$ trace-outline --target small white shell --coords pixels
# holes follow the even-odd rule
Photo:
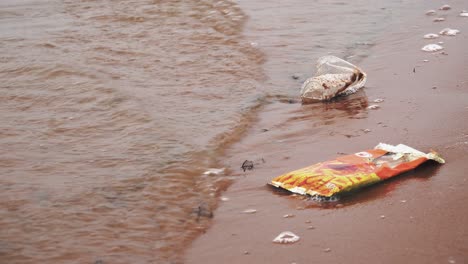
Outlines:
[[[372,105],[371,105],[366,108],[372,110],[373,110],[381,108],[380,107],[380,106],[376,104]]]
[[[441,6],[439,9],[440,10],[450,10],[451,8],[451,6],[446,4],[446,5]]]
[[[443,30],[439,32],[439,34],[449,36],[456,36],[459,32],[460,34],[460,31],[456,29],[445,28],[444,30],[443,28]]]
[[[428,39],[434,39],[439,37],[439,36],[438,34],[430,33],[423,36],[425,37],[423,38]]]
[[[428,12],[427,10],[425,14],[428,15],[432,15],[436,14],[436,11],[434,10],[428,10]]]
[[[440,22],[445,21],[445,18],[439,17],[437,18],[436,18],[432,21],[436,22]]]
[[[293,233],[289,231],[287,231],[280,233],[273,241],[274,243],[278,243],[289,244],[294,243],[300,240],[300,237]]]
[[[438,51],[443,49],[443,47],[437,44],[430,44],[426,45],[420,50],[428,52],[433,52]]]
[[[257,210],[255,209],[247,209],[242,212],[248,214],[253,214],[257,212]]]
[[[466,12],[461,12],[459,15],[459,16],[464,17],[468,17],[468,12],[464,11]]]

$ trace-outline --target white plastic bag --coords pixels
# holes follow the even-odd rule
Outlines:
[[[328,100],[338,95],[345,94],[350,94],[355,92],[364,86],[367,78],[367,75],[360,69],[356,66],[346,61],[334,56],[325,56],[318,59],[316,67],[317,67],[317,71],[314,77],[307,79],[302,86],[301,91],[301,98],[303,103],[326,100]]]

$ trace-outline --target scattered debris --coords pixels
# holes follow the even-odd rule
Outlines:
[[[331,252],[331,248],[325,248],[323,251],[327,253]]]
[[[251,253],[248,251],[244,251],[243,254],[245,255],[249,255]]]
[[[437,87],[435,86],[433,86],[432,89],[437,89]]]
[[[375,104],[368,106],[367,109],[373,110],[381,108],[380,107],[380,106],[376,104]]]
[[[300,240],[300,237],[293,233],[289,231],[287,231],[280,233],[273,241],[274,243],[278,243],[289,244],[294,243]]]
[[[460,34],[460,30],[448,28],[447,28],[443,29],[443,30],[439,32],[439,34],[449,36],[456,36],[459,32]]]
[[[309,226],[308,225],[307,229],[311,230],[316,228],[313,226]]]
[[[203,175],[211,176],[212,175],[220,175],[224,173],[225,172],[225,168],[219,168],[221,169],[214,168],[210,168],[204,172]]]
[[[406,203],[408,201],[404,200],[399,201],[402,203]]]
[[[295,216],[294,214],[286,214],[282,216],[284,217],[282,218],[291,218]]]
[[[414,74],[416,71],[414,66],[413,71]]]
[[[434,39],[439,37],[439,36],[438,34],[430,33],[423,36],[425,39]]]
[[[445,18],[439,17],[437,18],[436,18],[432,21],[436,22],[440,22],[445,21]]]
[[[431,52],[439,51],[443,49],[443,47],[437,44],[429,44],[427,45],[426,45],[421,49],[422,51]]]
[[[265,129],[265,128],[260,131],[265,132],[269,131],[269,129]]]
[[[252,170],[254,168],[254,164],[253,161],[247,160],[245,160],[242,165],[241,167],[245,173],[246,170]]]
[[[438,9],[440,10],[444,10],[444,11],[452,9],[451,8],[451,6],[446,4],[442,6]]]
[[[429,60],[425,59],[424,58],[423,62],[429,62]]]
[[[372,131],[369,129],[366,129],[362,130],[366,133],[368,133]]]
[[[439,44],[440,45],[444,44],[445,43],[441,41],[437,43]]]
[[[428,10],[428,12],[427,10],[425,14],[431,16],[431,15],[435,15],[436,13],[436,11],[434,10]]]
[[[464,17],[468,17],[468,12],[466,11],[462,11],[459,15],[459,16]]]
[[[383,219],[385,218],[385,215],[381,215],[380,218]]]
[[[325,56],[318,59],[316,67],[317,69],[315,76],[306,80],[301,87],[301,98],[303,103],[307,103],[319,101],[329,100],[339,95],[345,95],[353,93],[363,87],[367,79],[367,75],[360,69],[356,66],[344,60],[334,56]]]
[[[375,103],[381,103],[385,100],[384,99],[378,98],[373,101]]]
[[[228,201],[231,200],[227,197],[221,197],[220,200],[223,201]]]
[[[243,211],[243,213],[248,214],[253,214],[257,212],[257,210],[255,209],[247,209]]]

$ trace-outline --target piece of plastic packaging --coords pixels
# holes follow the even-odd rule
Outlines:
[[[315,76],[306,80],[302,86],[301,91],[301,96],[302,102],[306,103],[318,101],[329,100],[337,95],[346,94],[350,94],[355,92],[364,86],[368,76],[360,69],[356,66],[344,60],[334,56],[325,56],[318,59],[316,67],[317,69]]]
[[[303,195],[309,195],[313,197],[334,197],[390,178],[407,171],[415,168],[427,160],[433,160],[439,163],[445,163],[438,153],[432,151],[426,154],[410,147],[402,144],[396,146],[380,143],[373,149],[339,157],[334,160],[326,161],[281,175],[273,179],[270,184],[276,187],[285,189],[291,192]]]

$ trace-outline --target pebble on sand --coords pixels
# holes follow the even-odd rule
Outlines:
[[[436,18],[432,21],[436,22],[440,22],[445,21],[445,18],[439,17],[437,18]]]
[[[425,14],[430,16],[431,15],[435,15],[436,13],[436,11],[434,10],[428,10],[428,12],[427,10]]]

